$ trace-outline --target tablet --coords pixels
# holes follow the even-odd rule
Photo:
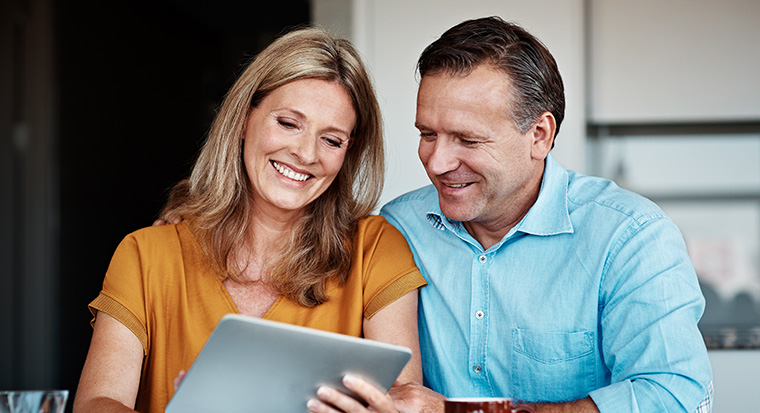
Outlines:
[[[230,314],[223,317],[188,371],[180,386],[166,408],[166,413],[219,412],[263,412],[304,413],[308,399],[316,397],[316,389],[321,385],[327,385],[353,396],[341,383],[342,377],[349,373],[365,379],[385,391],[389,389],[411,356],[411,350],[405,347],[236,314]]]

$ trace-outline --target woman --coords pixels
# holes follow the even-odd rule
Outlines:
[[[407,346],[414,354],[398,380],[421,382],[416,320],[417,289],[425,285],[402,235],[380,217],[370,216],[382,188],[383,150],[380,114],[372,85],[356,51],[347,40],[334,38],[320,29],[301,29],[279,38],[253,60],[227,94],[189,178],[175,186],[166,209],[186,219],[179,224],[145,228],[127,236],[116,250],[99,296],[89,305],[95,317],[93,337],[76,396],[75,411],[162,411],[173,393],[173,379],[189,368],[222,315],[234,312]]]

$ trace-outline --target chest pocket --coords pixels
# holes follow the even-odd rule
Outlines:
[[[522,329],[513,329],[512,367],[511,372],[513,398],[529,402],[559,402],[576,400],[587,396],[595,384],[596,380],[594,349],[594,334],[588,331],[574,332],[547,332]]]

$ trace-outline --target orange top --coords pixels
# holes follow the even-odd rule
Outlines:
[[[117,248],[105,277],[101,294],[88,305],[94,316],[100,310],[117,319],[132,331],[142,343],[145,355],[136,405],[138,411],[163,411],[173,393],[173,380],[181,370],[188,370],[222,316],[228,313],[238,313],[236,306],[220,279],[212,270],[201,247],[184,222],[179,224],[145,228],[128,235]],[[279,298],[262,318],[361,337],[363,320],[371,317],[382,308],[409,292],[427,284],[414,264],[412,255],[403,236],[382,217],[372,216],[361,221],[355,240],[356,247],[348,280],[342,287],[333,282],[328,283],[329,301],[314,308],[303,307],[283,297]]]

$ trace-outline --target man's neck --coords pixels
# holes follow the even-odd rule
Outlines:
[[[525,191],[521,195],[515,194],[505,209],[505,213],[497,214],[494,217],[476,221],[467,221],[463,222],[464,227],[473,238],[486,250],[502,240],[509,232],[513,228],[525,217],[538,199],[539,194],[544,171],[542,166],[541,172],[536,175],[531,184],[528,185],[529,190]]]
[[[463,222],[464,227],[473,238],[486,250],[503,239],[510,230],[521,221],[532,205],[532,202],[524,212],[512,219],[496,222],[483,222],[469,221]]]

